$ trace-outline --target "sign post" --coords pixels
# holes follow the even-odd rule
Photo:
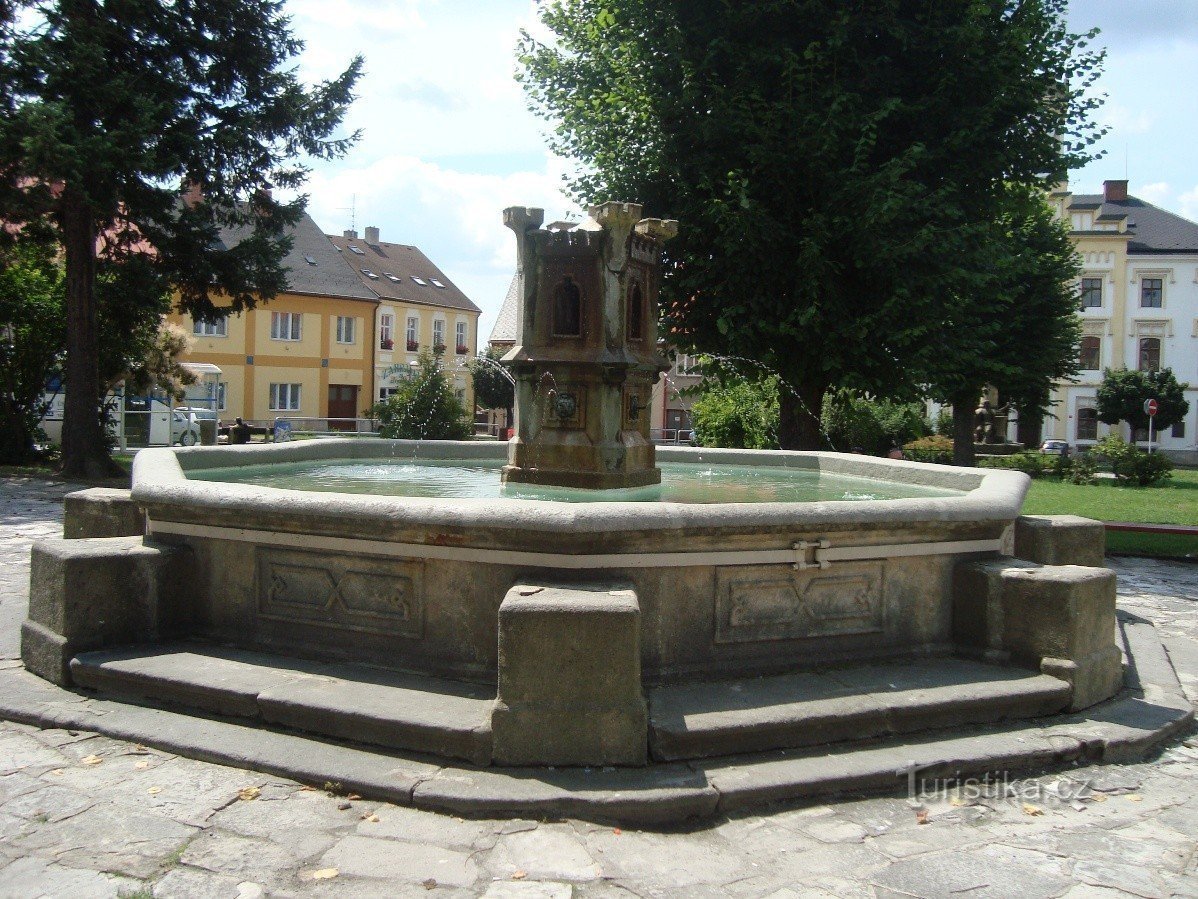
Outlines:
[[[1144,410],[1149,418],[1148,441],[1148,452],[1152,453],[1153,449],[1154,429],[1154,420],[1159,408],[1158,401],[1154,398],[1150,398],[1144,402]]]

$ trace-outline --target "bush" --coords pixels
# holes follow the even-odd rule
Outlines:
[[[385,438],[396,439],[463,440],[472,437],[473,428],[465,409],[457,399],[436,358],[424,352],[420,357],[418,366],[388,399],[374,405],[369,412],[381,422],[380,435]]]
[[[893,446],[899,446],[929,434],[929,427],[923,416],[923,406],[917,403],[897,403],[886,400],[873,400],[849,389],[839,389],[828,394],[824,401],[821,417],[821,426],[834,446],[841,451],[859,449],[874,455],[885,456]]]
[[[921,438],[903,445],[903,453],[905,458],[919,462],[943,464],[951,464],[953,459],[953,441],[947,437],[940,435],[934,435]]]
[[[1034,479],[1041,478],[1051,471],[1055,473],[1056,469],[1052,460],[1037,452],[1025,451],[1004,456],[996,456],[983,458],[978,461],[978,466],[983,468],[1016,470],[1024,472]]]
[[[693,402],[692,413],[693,430],[696,442],[699,446],[752,449],[777,449],[779,415],[777,379],[772,377],[761,383],[729,378],[722,382],[704,382],[700,396]]]
[[[1097,460],[1089,453],[1083,453],[1071,459],[1064,456],[1057,457],[1064,463],[1059,471],[1059,475],[1064,480],[1076,485],[1088,486],[1097,484]]]
[[[1111,466],[1117,482],[1124,485],[1153,486],[1172,476],[1173,463],[1167,458],[1159,453],[1150,454],[1114,435],[1109,435],[1098,442],[1095,446],[1095,452],[1101,457],[1107,460]]]

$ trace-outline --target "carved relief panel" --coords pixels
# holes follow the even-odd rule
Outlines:
[[[839,564],[828,570],[812,569],[799,572],[787,566],[765,566],[758,568],[717,568],[717,582],[715,639],[717,644],[880,634],[886,630],[886,611],[884,599],[884,561]]]
[[[304,624],[316,624],[335,629],[420,638],[424,629],[423,562],[385,559],[356,558],[260,547],[257,551],[257,591],[259,616],[266,619]]]

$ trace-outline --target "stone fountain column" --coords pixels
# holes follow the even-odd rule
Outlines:
[[[504,358],[516,380],[515,401],[516,433],[509,445],[509,463],[503,470],[503,481],[595,489],[640,487],[661,482],[649,433],[651,391],[655,382],[670,365],[657,348],[658,299],[661,246],[677,232],[677,222],[642,218],[639,204],[609,202],[590,209],[590,219],[575,227],[544,229],[544,210],[513,207],[504,210],[504,223],[517,234],[520,301],[516,345]]]

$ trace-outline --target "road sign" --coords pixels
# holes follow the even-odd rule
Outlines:
[[[1159,407],[1158,402],[1155,398],[1145,400],[1144,407],[1145,412],[1150,418],[1156,415]]]

